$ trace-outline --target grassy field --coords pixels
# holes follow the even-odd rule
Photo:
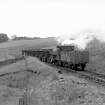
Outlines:
[[[50,67],[40,62],[35,58],[30,58],[32,57],[28,58],[27,57],[27,62],[28,64],[26,68],[25,63],[25,61],[23,60],[18,62],[14,64],[9,65],[2,68],[0,68],[0,72],[1,74],[4,73],[11,73],[9,74],[8,74],[2,77],[0,77],[0,105],[20,105],[18,104],[19,102],[19,98],[21,98],[24,92],[23,93],[24,89],[22,89],[28,87],[25,85],[27,85],[31,88],[32,84],[33,85],[35,89],[35,86],[39,86],[37,85],[44,80],[49,76],[55,79],[55,78],[57,75],[57,71]],[[24,70],[26,70],[27,69],[31,69],[38,72],[37,73],[37,74],[24,72]],[[20,71],[20,72],[13,74],[13,72],[17,72],[15,71]],[[29,81],[31,82],[28,82]]]
[[[1,43],[0,46],[0,59],[7,59],[11,57],[12,56],[19,56],[21,54],[21,50],[26,48],[29,49],[33,48],[34,49],[39,48],[52,47],[56,46],[56,41],[52,38],[43,38],[45,39],[40,39],[28,40],[24,40],[14,41],[10,41],[5,43]]]
[[[100,42],[99,40],[95,39],[89,43],[87,47],[88,51],[89,49],[90,57],[90,61],[88,65],[87,64],[87,69],[90,70],[91,70],[98,73],[105,74],[105,42]]]

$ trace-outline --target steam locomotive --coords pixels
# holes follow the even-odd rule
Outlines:
[[[85,50],[81,50],[74,48],[76,47],[72,45],[68,46],[65,46],[66,45],[62,46],[58,46],[54,49],[48,49],[42,48],[44,49],[26,50],[22,50],[22,55],[27,56],[34,56],[38,58],[43,62],[45,62],[59,66],[64,67],[70,68],[74,70],[80,70],[84,71],[87,63],[89,62],[89,52]]]

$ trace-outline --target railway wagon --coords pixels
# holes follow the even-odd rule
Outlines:
[[[27,56],[37,56],[35,57],[40,56],[38,55],[42,52],[41,51],[40,49],[33,49],[35,50],[31,49],[26,49],[22,50],[22,55]]]
[[[89,52],[84,50],[85,51],[75,49],[75,47],[73,46],[60,46],[56,47],[58,48],[58,56],[57,54],[58,58],[57,56],[58,61],[61,66],[69,67],[76,70],[79,69],[77,70],[81,69],[79,70],[84,70],[84,69],[86,65],[89,61]]]
[[[41,61],[46,62],[47,62],[48,57],[52,55],[51,54],[50,52],[53,50],[51,49],[36,49],[32,50],[34,49],[31,49],[27,50],[22,50],[22,55],[27,56],[31,56],[39,58]]]
[[[47,62],[47,59],[49,55],[50,55],[49,50],[45,49],[40,49],[40,50],[36,52],[36,57],[38,57],[41,61],[46,62]]]

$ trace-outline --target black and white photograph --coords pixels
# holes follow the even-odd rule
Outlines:
[[[105,0],[0,0],[0,105],[105,105]]]

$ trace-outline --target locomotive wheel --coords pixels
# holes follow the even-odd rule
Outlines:
[[[46,57],[44,57],[46,56],[42,57],[42,61],[45,62],[46,62]]]
[[[58,63],[59,66],[63,67],[63,62],[59,60]]]
[[[75,69],[76,71],[80,71],[81,69],[80,64],[75,64]]]
[[[59,62],[60,61],[56,60],[56,65],[59,66]]]
[[[77,65],[75,63],[73,66],[73,70],[77,71],[75,70],[77,70]]]
[[[73,69],[73,64],[70,64],[70,68]]]
[[[47,58],[47,62],[53,64],[54,62],[54,60],[52,56],[50,56]]]
[[[61,62],[62,67],[65,67],[65,63],[63,62]]]
[[[61,63],[58,59],[57,61],[57,65],[60,66],[61,64]]]
[[[63,62],[61,62],[61,67],[63,67]]]
[[[43,56],[42,58],[42,62],[45,62],[45,60]]]
[[[47,58],[47,63],[50,63],[50,58]]]
[[[58,60],[54,60],[54,63],[57,67],[59,64]]]
[[[84,71],[86,66],[86,64],[81,64],[81,70]]]
[[[67,62],[65,62],[65,67],[69,68],[69,63]]]

